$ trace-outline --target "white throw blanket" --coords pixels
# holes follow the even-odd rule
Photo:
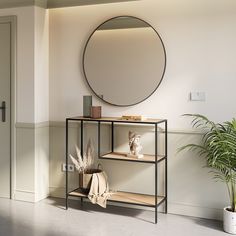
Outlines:
[[[99,173],[94,173],[92,177],[91,185],[88,197],[93,204],[97,204],[105,208],[106,208],[106,204],[107,200],[111,193],[109,192],[109,188],[108,184],[107,177],[104,171],[103,171]]]

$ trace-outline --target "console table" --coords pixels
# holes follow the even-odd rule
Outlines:
[[[84,122],[93,122],[97,123],[98,133],[98,158],[106,160],[114,160],[144,163],[151,164],[155,165],[155,194],[151,195],[119,191],[115,192],[109,199],[109,201],[117,202],[127,204],[132,204],[142,206],[155,208],[155,223],[157,223],[158,211],[157,213],[158,208],[161,204],[165,204],[164,212],[167,213],[167,119],[146,119],[142,121],[132,120],[123,120],[117,117],[104,117],[97,119],[87,118],[80,116],[76,117],[68,118],[66,120],[66,165],[68,166],[69,151],[68,150],[68,142],[69,122],[80,122],[80,145],[81,153],[83,153]],[[125,124],[150,125],[154,126],[155,132],[155,153],[152,155],[144,154],[143,158],[139,159],[125,156],[128,153],[118,152],[115,151],[114,142],[114,125],[117,124],[121,124],[121,123]],[[110,124],[111,128],[111,151],[105,154],[101,154],[100,145],[101,147],[101,123],[106,123]],[[164,195],[159,197],[158,192],[158,164],[164,161],[165,174],[164,179],[165,184],[164,189]],[[80,188],[77,188],[72,191],[69,191],[68,184],[69,179],[68,176],[68,172],[66,169],[66,209],[68,209],[68,198],[71,196],[78,197],[82,199],[88,196],[82,192]],[[157,143],[158,137],[158,132],[164,132],[164,154],[159,156],[158,152],[158,147]],[[157,130],[161,124],[165,127],[160,131]]]

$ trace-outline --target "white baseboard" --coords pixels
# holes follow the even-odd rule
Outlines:
[[[49,197],[49,192],[45,192],[43,193],[39,194],[41,195],[37,194],[36,193],[36,197],[35,202],[38,202]]]
[[[29,202],[35,203],[47,198],[49,195],[49,193],[48,192],[43,194],[40,195],[42,196],[37,196],[37,194],[35,192],[31,191],[19,190],[15,190],[15,192],[13,196],[14,201],[15,200]]]
[[[22,201],[35,203],[36,202],[35,199],[35,193],[30,191],[16,190],[15,191],[13,198],[15,200],[17,200]]]
[[[209,208],[200,206],[196,206],[179,203],[169,202],[168,205],[168,213],[182,215],[186,216],[190,216],[208,219],[211,219],[222,220],[223,216],[223,210],[221,209]]]

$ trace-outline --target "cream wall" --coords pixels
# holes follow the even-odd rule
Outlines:
[[[0,9],[0,16],[17,15],[17,35],[16,70],[17,75],[16,82],[16,122],[34,122],[35,117],[34,112],[34,58],[34,7],[28,7],[16,8],[4,9]]]
[[[13,177],[13,198],[20,200],[31,201],[33,202],[44,198],[48,195],[49,155],[49,130],[48,126],[49,114],[49,90],[48,61],[48,11],[39,7],[30,6],[24,7],[4,9],[0,9],[0,16],[5,16],[14,15],[17,19],[16,63],[16,71],[15,86],[16,108],[15,129],[16,136],[15,139],[15,156],[12,156],[13,168],[12,167]],[[40,126],[35,124],[41,122],[47,122]]]
[[[168,118],[170,127],[176,129],[189,128],[189,124],[179,116],[187,112],[195,113],[196,112],[203,113],[219,122],[234,117],[236,112],[227,104],[231,104],[235,95],[233,86],[235,75],[235,40],[236,36],[234,24],[235,18],[234,9],[236,4],[234,0],[207,0],[193,1],[181,0],[175,1],[165,0],[147,0],[136,2],[66,8],[50,10],[50,33],[51,37],[50,52],[51,56],[50,65],[50,120],[63,121],[65,117],[80,114],[82,110],[82,95],[91,93],[84,81],[81,65],[82,51],[86,41],[91,32],[102,22],[110,17],[121,15],[134,15],[147,21],[159,32],[164,42],[167,53],[167,70],[163,81],[157,92],[146,101],[136,106],[125,108],[113,107],[102,103],[104,114],[109,115],[120,115],[126,113],[136,114],[142,112],[149,116],[162,117]],[[189,102],[189,91],[206,91],[206,102]],[[222,96],[222,80],[224,84],[224,90],[232,96]]]
[[[4,9],[0,9],[0,16],[6,16],[13,15],[17,16],[17,29],[16,76],[16,122],[31,123],[37,123],[47,121],[49,120],[49,76],[48,72],[49,70],[48,53],[49,49],[48,42],[48,38],[49,34],[48,29],[48,10],[39,7],[29,6],[24,7]]]
[[[48,196],[49,190],[49,121],[49,56],[49,12],[43,8],[37,7],[34,8],[35,14],[35,53],[34,57],[35,61],[34,68],[34,77],[35,83],[34,87],[35,91],[35,111],[34,109],[35,117],[35,123],[38,124],[35,128],[35,190],[36,196],[35,201],[38,201]]]
[[[48,29],[49,21],[49,12],[43,8],[37,7],[34,8],[35,16],[35,25],[34,38],[35,47],[34,60],[35,60],[34,67],[34,74],[35,82],[34,86],[35,92],[35,123],[44,122],[49,120],[49,27]]]
[[[151,24],[160,34],[166,47],[167,57],[167,70],[163,81],[159,88],[149,99],[138,105],[125,108],[113,107],[101,102],[94,98],[94,103],[102,106],[103,114],[109,116],[119,116],[123,114],[143,114],[147,116],[167,118],[169,122],[169,139],[168,143],[169,159],[168,170],[169,212],[173,213],[220,219],[223,206],[229,204],[226,189],[223,184],[214,182],[204,165],[204,161],[191,153],[176,154],[177,148],[186,143],[199,140],[199,134],[192,132],[188,120],[180,116],[184,113],[201,113],[216,121],[228,120],[235,116],[234,102],[236,98],[234,90],[236,69],[235,62],[236,56],[236,31],[235,26],[236,16],[234,11],[236,4],[235,0],[179,0],[175,1],[167,0],[146,0],[137,2],[55,9],[50,10],[50,119],[53,125],[50,129],[50,184],[51,194],[55,196],[64,196],[64,176],[60,169],[61,163],[64,162],[65,132],[62,125],[66,117],[82,114],[82,95],[92,94],[84,80],[81,63],[83,48],[87,39],[92,31],[102,22],[111,17],[122,15],[132,15],[143,19]],[[110,176],[113,188],[124,188],[130,190],[149,192],[153,191],[152,178],[152,167],[147,166],[142,169],[134,163],[108,162],[103,162],[104,167]],[[206,95],[206,102],[189,102],[189,95],[190,91],[204,91]],[[124,143],[129,127],[116,135],[119,141]],[[143,142],[148,145],[153,131],[143,132]],[[88,127],[88,132],[96,133],[96,128]],[[126,178],[120,178],[120,171],[125,174]],[[118,145],[118,147],[127,148],[127,146]]]

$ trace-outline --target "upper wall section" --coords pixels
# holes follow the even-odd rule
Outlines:
[[[34,55],[34,75],[35,107],[35,123],[45,122],[49,120],[49,14],[48,10],[46,10],[40,7],[35,7],[35,23],[34,28],[35,26]]]
[[[126,108],[110,106],[94,98],[94,105],[102,105],[103,115],[118,116],[129,114],[140,114],[152,117],[168,118],[171,129],[189,129],[190,125],[181,115],[185,113],[201,113],[216,121],[228,120],[235,116],[234,102],[236,98],[234,88],[236,84],[236,68],[235,64],[236,58],[236,30],[235,26],[236,18],[234,11],[236,7],[236,0],[210,0],[206,1],[184,0],[173,1],[169,0],[145,0],[136,2],[96,5],[54,9],[50,9],[50,121],[64,121],[66,117],[82,114],[82,96],[92,94],[85,81],[82,68],[82,56],[86,41],[96,27],[109,18],[121,15],[129,15],[138,17],[150,23],[158,32],[162,38],[166,49],[167,57],[167,66],[164,78],[157,91],[147,100],[135,106]],[[206,93],[206,101],[200,102],[189,101],[189,93],[197,91]]]
[[[16,88],[16,122],[34,122],[34,67],[34,7],[25,7],[4,9],[0,9],[0,16],[4,16],[15,15],[17,18],[17,25],[16,60],[16,82],[15,80]]]
[[[40,7],[30,6],[26,7],[20,7],[16,8],[0,9],[0,16],[4,16],[15,15],[17,18],[16,63],[15,93],[16,95],[16,122],[29,123],[35,123],[47,121],[49,120],[49,76],[48,69],[49,71],[48,55],[49,51],[48,46],[49,39],[48,26],[48,11]]]

